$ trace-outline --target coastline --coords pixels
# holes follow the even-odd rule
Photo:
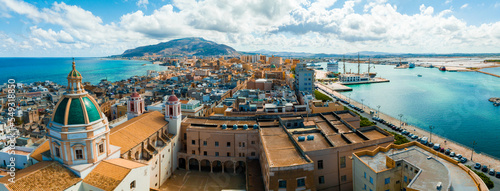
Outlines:
[[[437,143],[441,145],[441,147],[448,148],[453,152],[460,154],[470,160],[472,152],[472,148],[469,147],[457,142],[443,137],[439,135],[432,133],[432,142]],[[483,152],[481,153],[474,152],[472,161],[481,163],[483,165],[488,165],[489,168],[500,169],[500,159]],[[430,138],[430,132],[419,127],[411,125],[403,125],[402,127],[412,133],[421,137],[425,136]],[[378,113],[381,118],[393,124],[398,126],[401,122],[396,118],[386,114],[382,112]],[[333,90],[327,86],[318,82],[317,84],[327,88],[336,96],[341,98],[347,101],[349,98]],[[351,98],[350,103],[360,108],[363,108],[362,104]],[[377,111],[377,109],[368,107],[367,105],[364,105],[364,110],[366,113],[370,113],[370,110]],[[413,140],[408,138],[408,140],[413,141]]]

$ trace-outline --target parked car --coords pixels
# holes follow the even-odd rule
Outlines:
[[[445,149],[443,148],[441,148],[440,151],[442,153],[444,153]]]
[[[455,152],[451,152],[449,156],[451,157],[455,157]]]
[[[480,169],[481,168],[481,164],[479,163],[475,163],[474,168],[476,169]]]
[[[460,159],[456,157],[453,157],[453,161],[454,160],[458,162],[460,162]]]
[[[493,177],[495,174],[495,170],[494,169],[490,169],[488,174],[492,175]]]
[[[496,172],[496,178],[500,178],[500,172]]]
[[[437,151],[440,149],[440,144],[434,144],[433,149]]]
[[[429,147],[433,147],[434,145],[434,143],[430,142],[427,144]]]
[[[485,165],[484,164],[481,170],[481,171],[486,172],[488,171],[488,167]]]
[[[462,158],[462,155],[460,154],[455,155],[460,159]]]
[[[444,154],[449,155],[451,151],[449,150],[451,149],[446,149],[444,153]]]
[[[466,163],[467,162],[467,158],[466,157],[462,157],[460,160],[461,163]]]

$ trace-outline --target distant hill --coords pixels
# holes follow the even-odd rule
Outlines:
[[[233,48],[223,44],[220,44],[200,38],[194,37],[196,38],[185,38],[173,40],[167,42],[163,42],[155,45],[151,45],[139,47],[132,49],[127,50],[122,54],[116,56],[121,57],[140,57],[146,54],[150,55],[155,54],[165,56],[208,56],[231,55],[239,55]]]

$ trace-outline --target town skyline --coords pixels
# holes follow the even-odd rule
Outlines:
[[[234,2],[225,2],[208,0],[199,2],[130,0],[126,1],[101,2],[97,1],[54,1],[42,2],[4,0],[0,2],[0,20],[3,24],[0,28],[0,57],[7,57],[52,57],[98,57],[121,54],[126,50],[141,46],[154,44],[180,38],[199,37],[230,46],[239,51],[254,51],[259,50],[337,54],[367,51],[398,53],[498,53],[500,49],[497,45],[500,41],[500,21],[496,14],[500,8],[500,2],[485,1],[473,2],[452,0],[434,1],[402,2],[384,0],[370,1],[359,0],[353,1],[312,1]]]

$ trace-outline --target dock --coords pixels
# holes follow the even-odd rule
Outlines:
[[[390,80],[382,78],[381,78],[375,77],[377,78],[372,78],[372,79],[368,81],[364,81],[350,82],[338,82],[341,83],[343,85],[347,85],[362,84],[377,83],[390,82]]]
[[[329,85],[326,86],[329,88],[334,91],[340,91],[338,92],[348,91],[352,91],[353,89],[340,83],[333,83]]]
[[[446,71],[453,72],[471,72],[474,71],[463,67],[456,67],[448,66],[447,68],[446,66]]]

